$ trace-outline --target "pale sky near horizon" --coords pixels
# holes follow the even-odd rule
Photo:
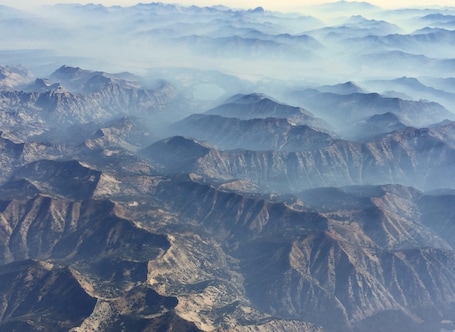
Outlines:
[[[115,5],[130,6],[140,2],[145,3],[151,2],[174,3],[185,5],[195,5],[202,6],[219,5],[219,4],[235,8],[254,8],[260,6],[264,7],[265,9],[283,11],[304,7],[308,5],[320,4],[322,3],[333,2],[336,0],[258,0],[189,0],[154,0],[150,1],[144,0],[67,0],[44,0],[40,1],[26,0],[0,0],[0,4],[12,7],[24,9],[33,7],[39,5],[62,3],[99,3],[108,6]],[[385,8],[419,7],[440,5],[441,6],[455,6],[455,0],[368,0],[369,3]]]

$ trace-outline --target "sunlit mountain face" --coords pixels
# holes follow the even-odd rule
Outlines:
[[[129,6],[62,4],[31,10],[0,6],[0,150],[0,331],[200,331],[423,332],[455,331],[455,7],[386,9],[364,2],[341,1],[312,7],[293,13],[271,11],[260,7],[248,9],[145,3]]]

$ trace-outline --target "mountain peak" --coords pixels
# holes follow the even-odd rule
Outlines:
[[[141,151],[141,155],[145,158],[150,160],[165,168],[172,173],[186,173],[186,171],[192,164],[195,161],[199,158],[204,156],[211,150],[195,140],[181,136],[174,136],[154,143]]]
[[[65,65],[63,65],[55,71],[51,76],[58,76],[65,75],[65,77],[72,76],[74,76],[83,72],[85,72],[85,70],[84,70],[79,67],[73,67]]]
[[[229,103],[248,104],[255,103],[261,101],[265,99],[272,100],[271,98],[266,95],[262,93],[253,93],[249,94],[238,94],[231,97],[226,100],[225,103]]]
[[[368,11],[377,10],[381,8],[368,2],[350,1],[340,0],[342,1],[332,2],[326,3],[319,6],[319,8],[322,8],[326,10],[353,11]]]
[[[264,8],[259,6],[259,7],[254,8],[256,9],[251,9],[247,11],[253,13],[258,14],[264,14],[265,12]]]
[[[351,81],[346,81],[348,82],[331,85],[326,85],[318,88],[319,91],[340,94],[346,94],[361,93],[365,93],[365,91],[360,87],[358,85]]]
[[[53,73],[50,76],[51,80],[57,81],[62,84],[67,88],[71,90],[79,90],[82,85],[91,77],[95,74],[95,72],[83,69],[79,67],[74,67],[63,65]]]

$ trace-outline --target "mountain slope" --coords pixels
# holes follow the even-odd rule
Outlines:
[[[69,269],[38,261],[27,260],[3,265],[0,275],[0,295],[2,302],[0,309],[0,329],[7,331],[19,330],[24,331],[56,331],[67,330],[78,325],[91,314],[96,304],[96,299],[88,295]]]
[[[271,118],[261,118],[246,120],[242,120],[235,118],[225,118],[220,116],[203,114],[196,114],[188,117],[173,125],[172,131],[187,137],[191,137],[214,144],[224,150],[238,149],[255,150],[268,150],[297,151],[314,150],[331,144],[336,139],[332,135],[305,125],[295,125],[289,119]]]
[[[297,103],[310,110],[330,123],[345,135],[349,135],[349,128],[353,122],[365,119],[374,115],[381,114],[388,112],[398,115],[402,122],[409,126],[420,127],[428,126],[446,119],[453,119],[453,114],[439,104],[422,100],[416,101],[403,100],[399,98],[392,98],[384,97],[376,93],[356,93],[343,95],[331,93],[322,93],[314,90],[308,89],[309,90],[293,92],[291,96]]]
[[[237,95],[233,96],[227,100],[221,105],[210,110],[206,113],[213,115],[218,115],[226,117],[232,117],[242,119],[267,118],[285,118],[293,121],[298,124],[305,124],[310,126],[319,127],[323,126],[323,122],[312,114],[304,109],[279,103],[262,94],[250,94],[248,95]]]
[[[123,79],[118,79],[113,75],[100,72],[94,72],[72,67],[63,66],[53,74],[51,78],[58,79],[68,86],[70,90],[59,84],[56,89],[52,84],[45,92],[0,91],[0,99],[3,106],[9,112],[19,113],[23,117],[32,117],[38,122],[45,121],[49,124],[66,126],[76,123],[85,123],[96,120],[109,120],[113,117],[125,114],[139,114],[146,115],[152,112],[163,111],[170,108],[179,109],[179,104],[184,97],[182,93],[168,83],[163,82],[154,89],[145,89],[136,82]]]
[[[285,152],[275,151],[221,151],[201,145],[196,141],[179,137],[179,144],[174,144],[177,138],[173,138],[158,142],[143,150],[144,157],[163,167],[162,173],[195,173],[209,178],[222,180],[237,179],[250,180],[266,190],[280,191],[284,192],[324,186],[340,186],[358,184],[400,183],[406,185],[413,185],[420,188],[454,187],[449,177],[454,151],[452,145],[446,143],[437,131],[426,129],[405,128],[379,137],[365,143],[359,143],[339,140],[328,146],[312,151]]]

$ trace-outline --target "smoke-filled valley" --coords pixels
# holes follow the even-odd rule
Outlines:
[[[262,8],[242,9],[170,5],[154,3],[126,7],[79,4],[47,6],[33,12],[0,6],[0,138],[0,331],[275,331],[347,332],[450,331],[455,329],[455,76],[455,7],[387,10],[366,3],[343,1],[310,7],[298,13],[271,12]]]

